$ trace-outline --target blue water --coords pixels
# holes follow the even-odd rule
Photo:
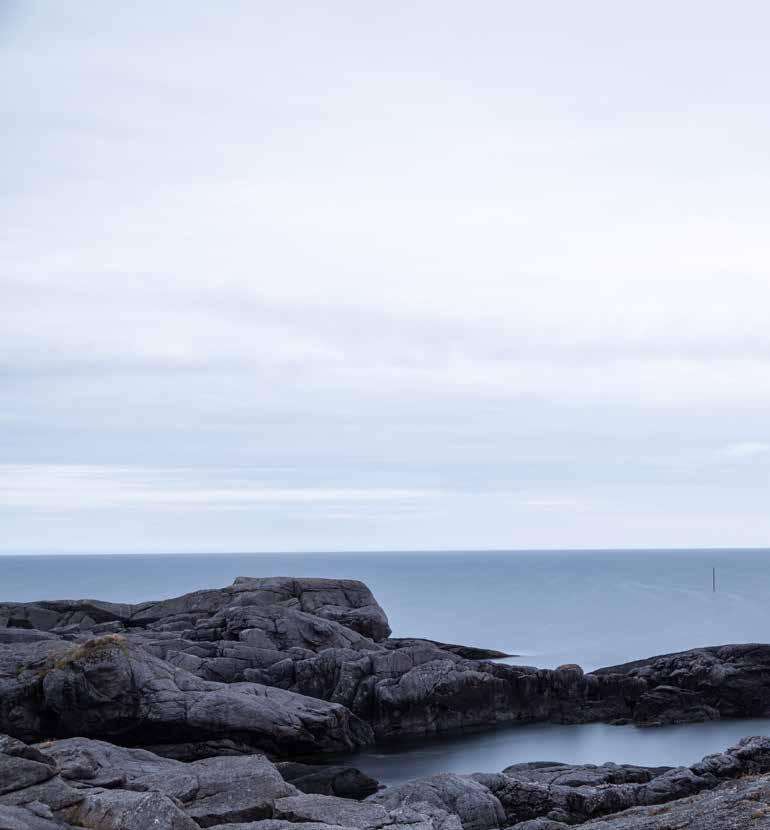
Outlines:
[[[574,661],[587,670],[656,654],[700,646],[733,642],[770,641],[770,551],[669,551],[454,553],[236,555],[0,556],[0,600],[25,601],[37,599],[89,597],[132,602],[171,596],[200,588],[226,585],[239,575],[285,575],[357,578],[367,582],[388,614],[395,636],[417,636],[495,648],[524,656],[516,661],[547,667]],[[717,592],[712,592],[712,566],[717,568]]]
[[[559,552],[255,555],[0,556],[0,601],[87,597],[132,602],[171,596],[201,588],[226,585],[239,575],[285,575],[357,578],[367,582],[389,615],[395,636],[415,636],[496,648],[524,656],[511,660],[546,667],[573,661],[588,669],[702,645],[770,640],[770,551],[731,551]],[[709,723],[647,730],[598,724],[574,726],[538,725],[498,729],[370,749],[351,760],[387,784],[441,771],[497,771],[514,762],[534,760],[599,763],[609,760],[652,765],[688,764],[711,752],[720,751],[744,735],[770,733],[770,720]],[[712,591],[712,568],[716,568],[717,592]]]
[[[539,724],[512,726],[429,739],[421,738],[384,746],[377,746],[356,754],[333,759],[335,763],[351,763],[386,784],[394,784],[440,772],[464,774],[475,772],[499,772],[511,764],[532,761],[554,761],[578,764],[601,764],[609,761],[647,766],[688,766],[706,755],[726,749],[743,737],[770,733],[770,719],[747,719],[649,728],[600,724],[571,725]]]

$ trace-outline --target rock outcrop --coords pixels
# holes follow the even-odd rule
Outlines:
[[[727,717],[761,717],[770,713],[770,645],[740,645],[703,648],[586,673],[572,664],[550,671],[474,658],[496,653],[428,640],[390,638],[388,619],[367,587],[358,581],[242,577],[226,588],[199,591],[176,598],[133,605],[83,599],[0,605],[0,728],[25,740],[82,735],[144,746],[180,759],[262,750],[278,756],[344,750],[382,739],[514,722],[627,722],[642,725],[699,721]]]
[[[145,750],[120,747],[101,741],[79,738],[47,742],[35,748],[12,738],[0,735],[0,830],[64,830],[68,828],[88,828],[95,830],[194,830],[212,827],[229,828],[255,827],[264,830],[286,825],[294,830],[335,827],[406,830],[461,830],[457,817],[427,805],[423,811],[418,805],[391,810],[379,804],[329,795],[305,794],[285,780],[275,765],[262,755],[213,757],[188,764],[158,756]]]
[[[515,765],[498,774],[439,774],[381,790],[363,800],[331,794],[303,792],[285,779],[295,774],[305,778],[306,769],[282,770],[263,755],[213,757],[186,764],[141,750],[83,738],[63,739],[34,746],[0,735],[0,830],[49,830],[71,828],[98,830],[195,830],[200,827],[224,830],[450,830],[555,830],[576,825],[607,830],[692,827],[737,830],[766,826],[770,819],[770,737],[747,738],[724,752],[709,756],[691,767],[653,768],[609,764],[573,766],[546,762]]]
[[[110,634],[78,644],[45,641],[13,648],[12,655],[0,655],[0,714],[5,728],[23,739],[34,740],[44,737],[84,736],[117,739],[126,744],[189,745],[193,752],[195,745],[221,739],[238,744],[248,750],[263,748],[277,755],[346,750],[371,742],[371,729],[343,706],[256,683],[225,684],[206,681],[155,656],[119,634]]]
[[[624,765],[515,764],[496,774],[439,774],[386,789],[354,767],[307,763],[310,755],[353,750],[379,739],[511,722],[627,722],[646,725],[770,714],[770,645],[738,645],[702,648],[586,673],[573,664],[550,670],[493,662],[495,652],[420,639],[392,638],[387,618],[366,586],[346,580],[240,578],[231,586],[138,605],[76,600],[0,605],[0,732],[0,805],[0,830],[121,830],[219,828],[223,830],[553,830],[578,825],[600,829],[770,827],[770,738],[752,738],[687,768],[652,768]]]
[[[636,701],[633,712],[634,721],[641,724],[674,723],[718,718],[765,717],[770,715],[770,644],[744,644],[708,647],[656,657],[598,670],[593,675],[599,678],[622,677],[642,683],[645,690]]]

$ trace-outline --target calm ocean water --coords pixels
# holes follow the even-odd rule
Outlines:
[[[200,588],[226,585],[239,575],[269,576],[280,575],[358,578],[367,582],[388,614],[396,636],[423,636],[434,639],[495,648],[524,656],[518,661],[548,667],[575,661],[587,670],[652,655],[699,646],[733,642],[770,641],[770,551],[737,551],[559,552],[372,554],[102,555],[0,556],[0,601],[87,597],[130,602],[173,596]],[[712,592],[712,567],[716,567],[717,591]]]
[[[133,602],[171,596],[200,588],[226,585],[239,575],[285,575],[356,578],[367,582],[388,614],[396,636],[417,636],[500,649],[523,656],[510,661],[549,667],[575,661],[587,670],[647,656],[704,645],[770,640],[770,551],[658,551],[475,552],[374,554],[261,554],[81,556],[0,556],[0,600],[25,601],[37,599],[90,597]],[[496,770],[520,760],[606,761],[671,764],[687,762],[723,748],[742,735],[770,732],[770,723],[751,721],[644,730],[596,725],[573,727],[537,726],[499,730],[363,753],[358,764],[390,782],[437,771]],[[716,568],[717,590],[712,592],[712,568]]]

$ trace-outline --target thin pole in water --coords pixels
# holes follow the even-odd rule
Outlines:
[[[712,591],[715,592],[716,590],[715,569],[713,566],[712,571]]]

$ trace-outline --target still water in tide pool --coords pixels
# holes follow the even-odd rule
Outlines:
[[[497,728],[432,739],[416,739],[391,745],[381,746],[351,755],[335,758],[332,763],[350,763],[382,782],[390,785],[440,772],[466,773],[479,772],[499,772],[511,764],[534,761],[599,764],[609,761],[647,766],[687,766],[709,754],[722,751],[744,737],[770,734],[770,719],[752,719],[648,728],[599,724],[573,725],[538,724]]]

